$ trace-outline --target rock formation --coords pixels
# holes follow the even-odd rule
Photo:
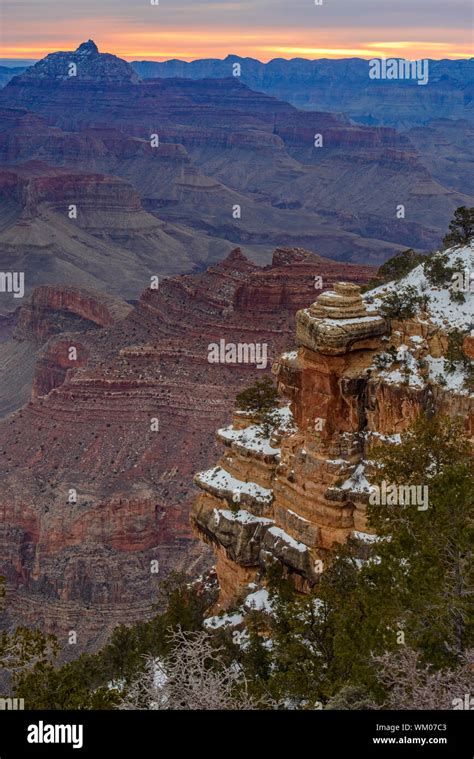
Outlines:
[[[269,562],[279,561],[303,592],[316,582],[332,545],[353,536],[361,546],[374,539],[367,526],[366,513],[372,468],[371,446],[382,438],[396,444],[404,430],[423,409],[462,418],[468,436],[474,436],[474,404],[460,372],[443,374],[448,331],[454,326],[467,330],[472,322],[472,301],[447,307],[444,292],[429,286],[419,265],[409,280],[425,290],[430,305],[426,312],[403,322],[382,318],[378,312],[384,290],[403,285],[398,282],[362,298],[357,284],[340,282],[296,315],[297,350],[285,353],[273,365],[281,395],[291,402],[274,412],[273,420],[262,420],[257,412],[235,412],[232,424],[218,431],[217,440],[226,447],[218,466],[197,474],[194,480],[201,490],[191,512],[191,523],[200,538],[213,547],[221,590],[220,607],[232,605],[249,594],[249,584],[261,581]],[[460,252],[466,264],[470,261],[470,249]]]
[[[91,39],[78,46],[75,51],[51,53],[19,75],[23,81],[33,80],[60,81],[77,78],[82,81],[86,80],[99,80],[110,83],[137,83],[140,78],[133,68],[123,60],[113,55],[106,53],[99,53],[97,46]]]
[[[105,290],[119,297],[136,298],[153,276],[176,274],[195,269],[195,262],[206,258],[210,242],[196,239],[191,256],[183,230],[163,222],[143,209],[139,196],[130,183],[117,177],[50,166],[40,161],[30,161],[21,165],[0,169],[0,199],[7,221],[0,233],[0,263],[2,271],[24,271],[26,293],[41,285],[67,285]],[[18,301],[10,293],[0,293],[0,312],[18,306]],[[231,243],[222,246],[230,251]]]
[[[32,395],[41,394],[62,382],[70,366],[65,359],[68,343],[56,360],[51,357],[58,347],[52,345],[51,350],[44,346],[52,336],[70,332],[83,333],[89,330],[109,326],[122,319],[131,311],[132,307],[124,302],[94,291],[71,287],[50,286],[38,287],[21,308],[0,319],[0,418],[24,405]]]
[[[370,347],[374,345],[373,339],[385,333],[386,327],[385,321],[376,315],[368,313],[357,285],[339,282],[335,285],[334,290],[322,294],[314,304],[297,314],[297,339],[299,343],[313,351],[327,355],[343,355],[351,351]]]

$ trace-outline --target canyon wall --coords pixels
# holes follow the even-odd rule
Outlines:
[[[371,267],[343,266],[301,250],[277,249],[272,265],[260,269],[236,249],[226,260],[200,274],[163,279],[156,289],[148,288],[134,307],[81,288],[52,286],[38,288],[19,314],[15,343],[32,346],[39,352],[30,401],[0,422],[1,487],[0,504],[0,574],[7,578],[7,614],[2,623],[36,625],[57,635],[65,658],[102,645],[115,625],[153,616],[159,584],[174,570],[182,570],[194,577],[211,564],[211,553],[193,536],[189,523],[194,471],[211,464],[218,453],[213,430],[227,421],[237,392],[271,369],[271,364],[290,343],[295,309],[308,305],[314,298],[316,277],[327,289],[344,271],[357,282],[366,282],[374,275]],[[267,368],[257,369],[255,363],[209,363],[209,344],[220,343],[265,344],[269,350]],[[78,632],[78,646],[67,646],[68,630]]]

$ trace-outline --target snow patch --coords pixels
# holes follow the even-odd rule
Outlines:
[[[457,328],[463,331],[469,329],[474,319],[474,300],[469,293],[465,293],[465,303],[459,303],[451,300],[451,294],[448,287],[440,288],[431,284],[425,275],[423,265],[420,264],[399,280],[386,283],[364,294],[366,305],[369,312],[379,309],[385,295],[412,286],[421,294],[428,296],[428,304],[427,308],[430,319],[434,324],[445,329]],[[460,259],[464,268],[470,270],[474,269],[473,260],[473,251],[469,245],[445,250],[448,255],[448,265],[452,266]]]
[[[233,502],[238,503],[243,494],[248,495],[258,502],[266,504],[270,504],[273,498],[273,490],[265,488],[253,482],[244,482],[234,477],[221,467],[218,466],[200,473],[196,477],[197,481],[202,484],[223,491],[226,495],[230,495]]]
[[[216,526],[219,524],[222,517],[229,521],[237,522],[241,524],[262,524],[264,525],[273,524],[273,520],[262,517],[258,517],[243,509],[241,509],[235,512],[230,510],[222,509],[214,509],[214,513],[216,521]]]
[[[243,602],[244,607],[252,610],[263,611],[270,614],[272,613],[272,606],[269,593],[266,588],[262,588],[248,595]]]
[[[370,492],[371,487],[365,476],[365,466],[361,462],[355,469],[349,478],[341,485],[340,489],[343,490],[353,492]]]
[[[290,535],[280,528],[273,526],[267,531],[277,538],[288,544],[288,546],[293,548],[300,552],[305,552],[309,550],[307,546],[291,537]]]
[[[244,618],[243,614],[239,613],[234,613],[232,614],[225,614],[223,615],[210,617],[204,620],[204,626],[211,629],[217,629],[223,627],[231,627],[236,626],[244,622]]]
[[[261,425],[252,425],[242,430],[235,430],[232,425],[218,430],[218,434],[220,438],[235,444],[247,450],[271,456],[275,456],[280,453],[280,449],[270,445],[270,438],[264,436],[264,427]]]

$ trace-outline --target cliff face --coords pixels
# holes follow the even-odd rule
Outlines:
[[[1,259],[3,270],[25,271],[25,289],[28,293],[36,286],[47,284],[69,284],[80,287],[103,289],[126,298],[137,297],[150,280],[150,275],[173,274],[192,269],[194,265],[183,231],[165,223],[143,209],[138,194],[128,182],[117,177],[48,166],[41,161],[31,161],[21,166],[0,169],[0,214],[6,218],[1,231]],[[192,253],[193,258],[201,260],[210,243],[198,239]],[[18,305],[12,295],[3,292],[0,305],[1,310]]]
[[[132,307],[125,302],[95,291],[67,286],[44,286],[36,289],[23,305],[7,317],[0,318],[0,418],[21,407],[37,394],[44,394],[62,382],[71,363],[66,360],[71,342],[64,338],[57,343],[47,344],[50,338],[70,332],[76,333],[75,343],[78,347],[85,332],[109,326],[122,319],[131,311]],[[88,353],[81,348],[77,364],[81,364]]]
[[[444,374],[444,360],[450,327],[467,329],[473,316],[472,301],[449,307],[439,287],[430,289],[422,281],[421,266],[411,275],[428,293],[430,311],[404,321],[386,321],[378,312],[384,288],[362,299],[356,285],[338,282],[332,292],[322,293],[313,305],[298,312],[296,319],[297,350],[282,355],[273,366],[280,392],[291,403],[278,409],[270,425],[246,412],[236,412],[231,426],[218,430],[217,439],[226,447],[218,466],[197,474],[195,480],[201,491],[191,511],[191,522],[198,536],[213,547],[221,590],[220,605],[224,607],[243,599],[249,592],[248,584],[260,580],[269,561],[279,560],[302,591],[314,584],[322,571],[331,545],[352,535],[362,546],[373,539],[367,527],[366,508],[370,491],[371,445],[382,438],[397,444],[400,435],[424,409],[463,419],[467,435],[474,435],[474,402],[459,371]],[[465,264],[470,261],[470,250],[461,251]]]
[[[115,322],[124,318],[133,308],[124,302],[101,293],[89,290],[64,285],[60,287],[48,286],[37,287],[28,302],[21,308],[18,326],[18,334],[22,333],[29,337],[34,336],[41,342],[57,332],[63,330],[63,325],[57,321],[60,314],[64,319],[71,318],[73,324],[80,321],[83,330],[89,329],[95,326],[104,327],[110,326]]]
[[[134,308],[79,288],[40,287],[20,313],[17,339],[41,345],[30,402],[0,423],[0,451],[4,451],[0,495],[0,572],[8,580],[8,623],[36,624],[57,634],[62,644],[70,628],[78,631],[78,647],[73,651],[66,645],[64,656],[100,646],[116,623],[141,619],[153,614],[158,583],[176,568],[195,574],[210,564],[210,554],[192,534],[189,523],[194,471],[210,465],[217,453],[212,432],[226,421],[236,393],[263,373],[253,363],[209,363],[209,344],[267,344],[269,373],[272,361],[290,343],[295,304],[305,307],[314,297],[314,277],[321,276],[325,288],[344,270],[358,281],[367,281],[373,274],[370,267],[343,266],[299,250],[277,250],[273,265],[260,269],[236,249],[226,260],[200,274],[164,279],[157,289],[147,289]],[[152,561],[159,561],[159,572],[151,572]],[[70,347],[77,352],[71,361]],[[71,489],[78,498],[71,502]]]

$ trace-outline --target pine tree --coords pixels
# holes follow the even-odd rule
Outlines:
[[[455,211],[453,219],[449,225],[450,232],[443,238],[443,243],[446,248],[457,245],[466,245],[474,236],[474,208],[469,208],[462,206]]]

